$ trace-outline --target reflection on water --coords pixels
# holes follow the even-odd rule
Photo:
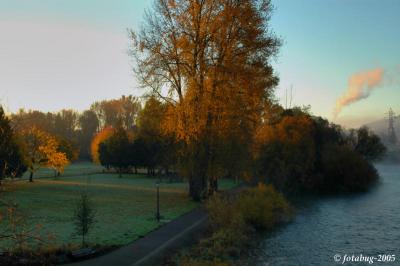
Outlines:
[[[374,256],[381,254],[396,254],[396,263],[385,263],[385,265],[400,265],[400,165],[377,165],[381,178],[380,184],[370,191],[362,194],[319,199],[320,200],[306,200],[297,206],[297,215],[294,221],[288,225],[280,228],[273,232],[266,235],[261,244],[247,264],[254,265],[336,265],[332,257],[336,254],[360,254]],[[352,264],[356,265],[366,265],[364,264]]]

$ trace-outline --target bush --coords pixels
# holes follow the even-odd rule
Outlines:
[[[246,223],[257,229],[269,229],[290,217],[291,213],[291,208],[282,194],[276,191],[272,185],[267,185],[260,184],[255,188],[251,188],[243,191],[239,196],[236,209],[243,216]]]
[[[237,195],[225,196],[227,195],[215,195],[208,200],[206,206],[209,216],[209,224],[211,231],[210,236],[200,241],[198,245],[189,250],[188,254],[182,255],[179,259],[179,265],[229,265],[229,260],[240,256],[250,244],[250,240],[253,233],[258,229],[270,229],[281,221],[286,221],[291,217],[292,209],[281,193],[277,192],[271,185],[267,186],[261,184],[256,187],[243,190]]]
[[[378,174],[373,165],[366,160],[358,153],[345,146],[329,145],[331,146],[326,147],[323,153],[322,158],[323,178],[321,183],[318,188],[320,192],[352,192],[365,191],[374,183],[378,180]]]

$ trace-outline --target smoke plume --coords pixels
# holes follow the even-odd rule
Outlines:
[[[360,72],[352,75],[349,79],[348,86],[347,90],[344,95],[337,100],[334,112],[335,119],[345,106],[351,105],[351,104],[366,98],[369,97],[372,91],[383,83],[384,70],[381,68],[375,68],[377,69],[369,70],[364,72]]]

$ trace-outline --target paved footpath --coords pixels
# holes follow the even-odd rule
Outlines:
[[[69,264],[67,265],[76,266],[138,266],[149,265],[153,266],[162,265],[163,258],[192,243],[194,239],[200,235],[206,229],[207,221],[207,214],[203,209],[198,208],[164,225],[158,229],[137,240],[132,243],[99,257],[75,263]]]

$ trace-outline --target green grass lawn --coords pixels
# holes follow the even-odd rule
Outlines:
[[[48,170],[42,170],[37,173],[33,183],[29,183],[25,179],[8,184],[6,190],[0,194],[3,199],[15,201],[18,205],[20,210],[27,218],[30,225],[42,225],[41,232],[42,236],[50,234],[55,236],[52,247],[70,244],[77,244],[80,240],[79,236],[75,236],[72,219],[73,213],[80,191],[87,190],[90,195],[96,209],[96,223],[88,238],[89,243],[103,245],[124,245],[160,226],[155,220],[156,200],[156,190],[155,186],[156,178],[150,178],[144,175],[125,174],[119,179],[117,174],[109,173],[102,173],[102,168],[90,163],[76,163],[68,167],[63,175],[55,179],[52,172]],[[166,181],[160,183],[160,208],[164,223],[189,211],[198,205],[188,197],[188,186],[186,182],[180,182],[170,183]],[[221,190],[233,187],[234,183],[229,180],[221,180],[220,184]],[[9,244],[0,241],[0,251]]]

